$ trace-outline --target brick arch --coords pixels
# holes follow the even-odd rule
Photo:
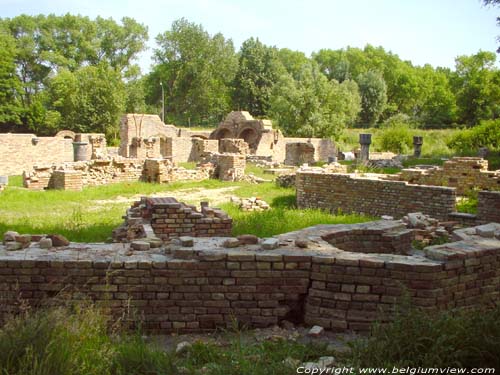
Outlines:
[[[259,139],[259,133],[252,127],[244,127],[239,133],[237,138],[243,139],[249,146],[251,151],[255,152],[257,148],[258,143]]]
[[[57,137],[69,139],[72,139],[74,142],[76,135],[77,134],[72,131],[68,130],[63,130],[61,131],[60,131],[54,136]]]
[[[219,128],[213,132],[210,137],[211,139],[215,139],[219,140],[225,138],[235,138],[233,133],[230,129],[226,128]]]

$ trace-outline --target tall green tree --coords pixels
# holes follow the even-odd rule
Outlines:
[[[316,63],[312,62],[303,66],[300,75],[295,79],[288,73],[283,75],[273,89],[270,108],[270,115],[286,135],[292,136],[315,137],[334,137],[339,135],[346,126],[353,123],[360,109],[360,98],[356,83],[351,81],[345,81],[341,84],[334,80],[329,80],[324,74],[320,72]]]
[[[373,126],[377,123],[385,107],[387,100],[387,90],[385,82],[381,74],[373,71],[369,71],[359,75],[357,81],[361,98],[361,109],[359,116],[361,124],[368,127]]]
[[[202,26],[189,22],[184,18],[173,22],[171,30],[165,32],[157,36],[158,47],[154,53],[156,64],[148,78],[148,85],[150,89],[147,96],[147,101],[151,104],[159,104],[161,99],[161,82],[164,88],[167,113],[169,119],[185,124],[189,122],[203,122],[216,123],[231,109],[231,91],[230,84],[234,78],[237,67],[237,61],[232,40],[224,38],[222,34],[209,35]]]
[[[461,121],[470,125],[476,124],[481,120],[495,119],[500,116],[500,70],[495,67],[496,55],[492,52],[481,51],[476,54],[469,56],[460,56],[456,58],[456,68],[453,83],[457,98],[457,102],[459,109],[459,114]]]
[[[235,107],[242,110],[246,110],[257,116],[263,116],[267,114],[270,104],[270,98],[273,87],[280,77],[285,71],[279,59],[277,48],[266,46],[257,39],[251,38],[243,42],[239,54],[239,60],[238,69],[233,84],[234,89],[233,94],[233,102]]]
[[[16,74],[16,66],[15,61],[16,51],[15,42],[13,38],[0,28],[0,129],[2,124],[10,129],[12,125],[17,125],[21,124],[21,120],[23,109],[20,97],[22,86],[20,81]]]
[[[76,132],[102,132],[110,136],[117,135],[119,117],[125,111],[126,97],[125,86],[118,72],[105,63],[95,66],[87,66],[74,71],[64,70],[50,80],[48,91],[49,95],[50,109],[60,114],[59,124],[61,128],[72,130]]]

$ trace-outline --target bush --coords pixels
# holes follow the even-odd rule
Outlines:
[[[391,151],[395,153],[402,154],[409,153],[412,147],[412,133],[409,127],[405,125],[401,125],[397,126],[392,126],[385,129],[381,131],[380,136],[379,143],[381,150],[386,151]]]
[[[448,143],[448,146],[458,152],[462,153],[473,152],[477,152],[477,149],[481,147],[486,147],[491,150],[500,151],[500,119],[483,121],[478,125],[472,128],[463,130],[454,135]]]

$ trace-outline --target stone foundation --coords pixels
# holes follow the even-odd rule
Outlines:
[[[196,238],[193,247],[174,245],[146,251],[131,251],[126,244],[72,244],[56,251],[32,245],[24,250],[6,252],[0,244],[0,315],[2,319],[29,306],[38,306],[49,297],[52,304],[93,300],[111,318],[133,326],[139,321],[144,330],[158,333],[202,331],[232,326],[235,319],[252,327],[272,326],[286,319],[297,323],[316,324],[332,330],[366,331],[373,322],[390,320],[395,307],[407,294],[412,305],[432,310],[477,306],[498,301],[500,294],[500,241],[475,235],[475,231],[462,233],[463,241],[425,248],[425,255],[368,254],[341,250],[324,240],[340,230],[391,232],[402,225],[395,220],[352,225],[321,225],[278,236],[279,249],[263,250],[264,242],[227,249],[223,247],[226,238]],[[297,239],[310,242],[306,248],[295,246]],[[500,225],[492,232],[500,234]]]

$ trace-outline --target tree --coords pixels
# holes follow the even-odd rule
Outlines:
[[[23,111],[20,99],[20,95],[22,87],[19,79],[16,74],[16,69],[15,58],[16,52],[14,39],[9,35],[0,29],[0,124],[13,125],[17,125],[21,124],[21,118]]]
[[[295,79],[289,74],[284,74],[274,87],[271,99],[270,114],[286,135],[292,136],[315,137],[337,137],[346,126],[354,121],[360,109],[360,99],[356,84],[351,81],[346,81],[341,84],[334,80],[329,81],[320,71],[316,63],[312,62],[303,66],[300,75]]]
[[[118,72],[105,63],[101,63],[97,66],[91,66],[83,67],[74,72],[64,70],[50,80],[48,91],[49,95],[50,109],[60,114],[60,127],[77,132],[101,132],[110,136],[116,134],[119,118],[125,108],[126,96],[125,87]]]
[[[490,5],[495,6],[500,6],[500,0],[483,0],[483,4],[486,6]],[[497,25],[500,26],[500,17],[497,17]],[[500,53],[500,45],[497,49],[497,53]],[[498,36],[497,39],[498,42],[500,42],[500,36]]]
[[[165,91],[167,112],[169,119],[184,123],[192,121],[216,123],[231,109],[230,83],[234,78],[237,67],[237,61],[232,41],[224,38],[222,34],[211,36],[199,25],[188,22],[185,18],[173,22],[171,30],[157,36],[156,40],[159,46],[155,51],[155,60],[157,64],[147,79],[150,90],[147,96],[147,101],[151,104],[157,104],[161,99],[161,88],[159,84],[162,81]]]
[[[358,75],[357,82],[361,99],[361,111],[359,115],[362,125],[373,126],[377,123],[385,107],[387,100],[387,90],[385,82],[380,73],[371,71]]]
[[[239,109],[248,111],[257,116],[263,116],[267,114],[269,109],[271,93],[274,86],[284,71],[278,57],[278,52],[276,48],[267,46],[261,43],[258,39],[251,38],[242,43],[239,55],[239,63],[237,72],[233,82],[233,104]]]
[[[485,120],[497,118],[500,114],[500,71],[495,66],[496,57],[494,52],[479,51],[477,54],[469,56],[460,56],[456,58],[456,70],[453,79],[453,83],[457,98],[457,102],[459,109],[459,114],[461,121],[470,125],[476,124],[481,120]]]

